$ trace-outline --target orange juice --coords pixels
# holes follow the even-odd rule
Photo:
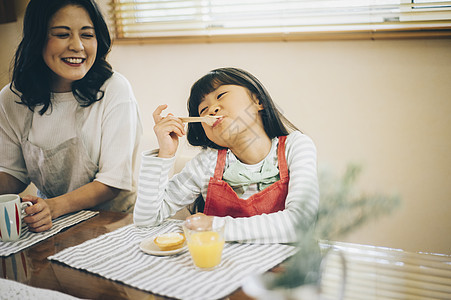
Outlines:
[[[188,240],[188,248],[195,264],[197,266],[201,268],[210,268],[214,267],[220,263],[221,259],[222,252],[224,244],[224,240],[220,233],[212,231],[206,231],[204,232],[195,232],[191,234]]]

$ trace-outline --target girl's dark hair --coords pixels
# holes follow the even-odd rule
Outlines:
[[[263,110],[260,111],[265,132],[271,139],[278,136],[286,135],[289,133],[286,126],[293,130],[298,130],[294,125],[285,118],[275,105],[270,95],[258,79],[248,72],[244,70],[236,68],[220,68],[211,71],[193,84],[188,101],[188,108],[189,116],[199,116],[198,108],[200,103],[206,95],[212,92],[222,85],[237,85],[246,88],[251,94],[255,95],[263,106]],[[223,148],[208,139],[202,126],[201,123],[188,123],[187,138],[189,143],[194,146],[200,146],[204,148],[209,147],[219,149]]]
[[[38,113],[44,114],[51,105],[51,94],[52,72],[49,67],[45,64],[42,53],[47,40],[49,21],[58,10],[68,5],[82,6],[88,13],[94,26],[97,42],[97,53],[95,62],[84,78],[72,83],[72,92],[81,106],[86,107],[103,98],[104,94],[100,89],[106,80],[111,77],[113,73],[111,65],[105,59],[110,50],[111,40],[107,25],[96,3],[92,0],[31,0],[28,5],[25,14],[23,26],[23,36],[15,55],[10,89],[21,98],[20,104],[26,105],[31,111],[38,105],[44,105]]]
[[[198,109],[199,105],[205,96],[215,90],[222,85],[237,85],[246,88],[251,94],[255,95],[264,108],[260,112],[265,132],[271,139],[279,136],[288,135],[289,132],[287,127],[292,130],[298,130],[290,121],[286,119],[278,109],[267,91],[258,79],[248,72],[244,70],[236,68],[219,68],[211,71],[193,84],[188,101],[188,106],[189,116],[199,116]],[[187,138],[189,143],[194,146],[201,146],[203,149],[209,147],[219,149],[223,148],[208,139],[200,123],[189,123],[188,126]],[[203,212],[205,201],[200,194],[193,204],[189,209],[190,213]]]

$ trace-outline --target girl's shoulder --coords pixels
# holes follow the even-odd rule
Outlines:
[[[293,131],[287,136],[286,143],[286,147],[287,151],[301,147],[311,147],[316,150],[315,144],[314,143],[312,139],[307,135],[299,131]]]
[[[212,167],[213,169],[216,162],[218,151],[217,149],[206,148],[208,149],[202,149],[196,154],[194,154],[192,158],[187,161],[185,165],[189,170],[193,171],[194,169],[199,170],[203,170],[201,171],[206,172],[209,174],[204,174],[210,176],[210,171]]]
[[[218,154],[218,150],[216,149],[211,148],[208,148],[204,149],[200,149],[200,151],[196,154],[194,158],[199,161],[201,162],[203,161],[207,161],[216,160]]]
[[[297,130],[292,132],[287,135],[287,141],[296,141],[300,140],[307,141],[311,141],[313,142],[311,138],[307,135]]]

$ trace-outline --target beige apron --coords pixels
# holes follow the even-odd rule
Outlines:
[[[65,141],[54,148],[50,149],[43,149],[31,143],[28,138],[32,123],[34,113],[29,111],[26,116],[24,132],[22,139],[22,149],[23,155],[30,180],[35,184],[38,190],[38,196],[44,199],[56,197],[65,194],[93,181],[98,170],[98,166],[91,160],[83,143],[80,137],[81,127],[85,120],[83,112],[83,108],[79,107],[76,112],[76,136]],[[130,192],[122,190],[115,199],[99,205],[92,209],[98,209],[120,211],[128,212],[132,210],[134,197],[130,197]]]

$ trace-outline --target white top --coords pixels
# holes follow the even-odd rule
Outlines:
[[[80,137],[90,158],[99,168],[94,180],[122,190],[134,192],[136,183],[133,170],[142,133],[142,127],[136,100],[129,82],[125,77],[115,71],[100,89],[105,92],[103,99],[83,109],[85,120],[81,126]],[[11,91],[8,84],[0,93],[0,170],[13,176],[26,184],[30,183],[26,166],[22,154],[21,143],[26,124],[24,115],[31,113],[27,106],[15,103],[21,99]],[[54,93],[52,100],[53,106],[42,116],[38,113],[42,106],[38,106],[34,109],[32,126],[29,133],[28,140],[35,145],[44,149],[53,148],[76,135],[76,124],[75,111],[80,106],[71,91],[67,93]]]
[[[227,241],[253,242],[260,243],[284,243],[296,241],[298,237],[296,230],[299,222],[310,224],[315,220],[319,202],[319,192],[316,159],[316,147],[311,139],[297,130],[287,136],[285,153],[290,177],[288,193],[285,204],[285,210],[274,213],[258,215],[246,218],[223,217],[226,223],[225,228],[225,237]],[[214,176],[218,150],[214,149],[204,149],[184,166],[181,172],[169,179],[168,175],[176,158],[157,158],[157,151],[147,151],[143,153],[138,184],[138,195],[134,211],[134,223],[139,226],[157,225],[186,206],[192,204],[200,193],[205,200],[210,177]],[[278,138],[273,138],[271,151],[266,158],[277,165],[277,148]],[[227,153],[225,170],[238,159],[229,149]]]

